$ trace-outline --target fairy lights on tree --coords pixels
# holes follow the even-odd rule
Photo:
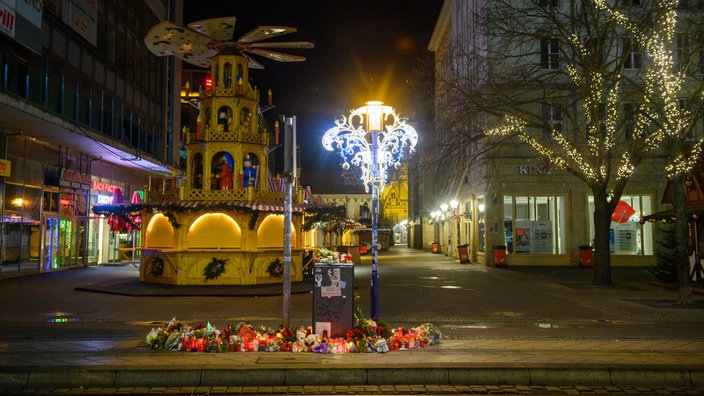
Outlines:
[[[652,65],[648,71],[646,91],[651,111],[648,115],[656,127],[647,142],[652,148],[662,147],[668,156],[664,172],[670,183],[675,215],[675,253],[674,262],[678,280],[679,302],[685,304],[691,302],[692,296],[689,280],[689,271],[688,246],[690,242],[689,220],[685,187],[686,180],[700,163],[703,142],[701,137],[693,144],[685,141],[687,134],[696,124],[698,115],[680,105],[680,101],[685,100],[696,103],[702,101],[702,79],[687,75],[690,60],[685,55],[685,51],[679,51],[679,60],[673,55],[678,48],[675,33],[677,29],[691,29],[686,18],[681,19],[679,28],[677,10],[680,2],[676,0],[663,0],[655,3],[656,24],[659,28],[658,34],[642,34],[626,15],[617,10],[608,8],[604,1],[600,0],[596,2],[602,9],[607,9],[632,35],[637,36],[650,55]],[[698,20],[697,26],[700,30],[702,16],[700,12],[689,21]],[[700,39],[698,51],[702,51],[702,44]],[[678,43],[685,47],[691,43]]]
[[[508,1],[496,2],[496,12],[515,12],[516,18],[540,19],[543,26],[551,26],[550,34],[556,35],[560,44],[559,53],[561,70],[538,70],[529,75],[516,68],[504,72],[508,79],[512,73],[525,79],[532,78],[542,83],[533,89],[538,92],[534,98],[525,98],[527,90],[506,94],[506,102],[514,105],[504,106],[502,122],[485,132],[490,136],[515,136],[528,144],[554,166],[574,175],[590,187],[594,196],[595,255],[594,268],[594,284],[611,284],[609,244],[610,217],[624,190],[627,183],[643,160],[672,141],[681,144],[692,117],[678,105],[678,99],[683,92],[685,79],[681,72],[676,71],[673,53],[678,0],[663,0],[625,9],[604,0],[582,3],[569,15],[563,10],[531,4],[522,9]],[[494,21],[492,27],[505,42],[505,46],[498,45],[502,50],[523,37],[536,37],[535,24],[512,21]],[[551,101],[560,102],[568,98],[571,103],[567,129],[561,122],[556,126],[527,108]],[[672,160],[667,170],[668,175],[690,171],[703,148],[700,140],[691,150]],[[635,103],[635,110],[628,121],[624,102]],[[629,52],[641,51],[637,67]]]

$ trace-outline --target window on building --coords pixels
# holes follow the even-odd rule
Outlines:
[[[565,254],[567,250],[566,241],[566,201],[564,196],[504,196],[504,235],[507,253],[526,254]]]
[[[540,39],[540,62],[542,69],[559,69],[559,39],[552,37],[546,37]]]
[[[464,207],[463,220],[464,228],[464,232],[463,236],[459,242],[461,244],[471,244],[472,236],[471,231],[472,231],[471,227],[472,219],[472,201],[470,200],[465,202]]]
[[[595,109],[588,122],[586,130],[586,139],[588,140],[593,133],[597,133],[601,136],[606,136],[606,106],[603,104],[598,104]]]
[[[687,99],[681,97],[678,101],[678,109],[681,111],[689,111],[687,118],[691,118],[692,122],[683,139],[688,142],[694,142],[699,138],[704,135],[704,115],[700,107],[692,107],[688,109],[688,104]],[[691,112],[695,112],[695,114],[691,114]]]
[[[634,103],[627,103],[629,102],[623,104],[624,120],[624,137],[626,141],[631,141],[634,135],[636,123],[636,117],[638,110],[638,105]]]
[[[698,70],[699,74],[704,75],[704,50],[701,46],[697,49],[698,54],[699,55],[695,57],[698,59]],[[704,42],[704,33],[700,33],[698,36],[698,42],[700,43]]]
[[[678,9],[704,9],[704,0],[680,0],[678,4]]]
[[[486,252],[486,247],[485,245],[486,241],[486,237],[485,233],[486,229],[485,227],[486,223],[485,218],[486,218],[485,211],[485,201],[484,197],[478,197],[477,200],[477,224],[478,244],[478,248],[479,252]]]
[[[623,195],[612,217],[610,232],[610,251],[612,254],[627,255],[653,255],[653,228],[651,223],[647,222],[641,225],[640,220],[643,215],[651,214],[653,210],[651,197],[644,195]],[[590,240],[594,240],[594,225],[593,216],[589,216],[590,230]],[[593,196],[589,196],[588,201],[588,210],[590,214],[594,212],[594,201]]]
[[[702,74],[704,73],[704,50],[702,50],[701,44],[704,39],[704,34],[677,33],[676,38],[676,57],[677,67],[683,72],[687,74],[697,73]]]
[[[563,133],[563,113],[560,105],[545,103],[541,105],[541,116],[543,120],[543,127],[541,139],[546,140],[552,139],[551,138],[553,131],[559,133]]]
[[[596,69],[600,68],[604,61],[604,50],[602,40],[598,37],[593,36],[595,35],[590,35],[583,39],[584,48],[588,51],[583,56],[585,69]]]
[[[640,69],[642,66],[642,49],[640,45],[634,38],[630,37],[626,37],[622,39],[624,61],[623,65],[624,69]]]

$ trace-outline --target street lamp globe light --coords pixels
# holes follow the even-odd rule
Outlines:
[[[327,130],[322,139],[323,147],[330,151],[339,150],[342,160],[342,169],[349,169],[350,165],[358,166],[362,172],[361,179],[368,193],[371,187],[372,197],[371,219],[372,223],[372,263],[371,286],[371,317],[375,319],[379,317],[378,307],[379,299],[378,270],[378,208],[379,194],[384,188],[388,178],[387,170],[390,166],[398,170],[401,165],[401,160],[407,149],[412,154],[419,138],[414,128],[408,124],[406,119],[398,116],[392,107],[386,106],[381,101],[368,101],[366,105],[351,111],[349,117],[342,116],[335,121],[336,126]]]
[[[456,200],[451,200],[449,204],[451,209],[456,210],[458,208],[459,204],[460,203]]]

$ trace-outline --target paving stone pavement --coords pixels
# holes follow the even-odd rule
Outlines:
[[[99,320],[67,322],[80,333],[65,332],[49,335],[41,329],[59,329],[37,313],[27,314],[26,334],[17,334],[12,325],[19,319],[0,311],[0,394],[96,395],[103,394],[150,395],[156,394],[195,395],[297,394],[302,395],[361,394],[378,395],[429,394],[542,395],[704,395],[704,336],[701,318],[702,297],[697,295],[698,306],[685,314],[658,315],[647,328],[632,316],[628,326],[651,331],[647,335],[624,338],[599,333],[609,325],[575,326],[549,330],[577,336],[516,336],[518,330],[501,337],[488,330],[481,336],[443,339],[439,345],[399,352],[328,354],[269,352],[225,353],[200,353],[153,351],[146,346],[142,332],[123,335]],[[555,287],[552,272],[524,270],[498,270],[490,276],[511,280],[515,289],[521,281],[528,283],[536,290],[550,285],[562,295],[590,297],[594,292],[572,287],[579,272],[573,271]],[[50,297],[67,295],[74,290],[71,282],[58,283],[67,274],[56,274],[53,281],[34,286],[44,275],[20,282],[0,283],[5,299],[12,298],[24,289],[41,290]],[[401,259],[426,260],[422,265],[433,265],[442,270],[448,268],[448,259],[423,253],[400,251]],[[621,304],[614,307],[624,313],[630,308],[616,299],[636,293],[625,288],[597,293]],[[132,297],[88,300],[100,313],[101,301],[149,301],[151,296],[141,300]],[[673,332],[672,317],[686,317],[688,332]],[[24,312],[33,309],[32,302],[25,296]],[[637,296],[656,299],[649,289]],[[75,275],[97,272],[77,270]],[[125,283],[114,283],[121,289],[125,289]],[[87,294],[76,294],[84,302]],[[599,302],[585,301],[583,307]],[[659,301],[671,295],[659,295]],[[85,334],[103,334],[102,338]],[[84,279],[82,284],[96,284]]]
[[[457,395],[549,395],[553,396],[594,395],[704,395],[704,388],[689,387],[657,386],[589,386],[585,385],[569,386],[493,385],[384,385],[337,385],[335,386],[268,386],[246,387],[239,386],[195,387],[131,387],[109,388],[87,388],[19,389],[1,389],[0,394],[15,395],[99,395],[104,394],[127,395],[202,395],[206,396],[227,395],[410,395],[414,394]]]

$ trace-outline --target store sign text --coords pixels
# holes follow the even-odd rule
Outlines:
[[[519,165],[519,174],[522,175],[536,174],[537,175],[546,175],[551,174],[552,170],[552,166],[544,166],[532,164],[527,165]]]
[[[97,201],[96,203],[100,205],[112,204],[113,198],[113,196],[111,195],[104,195],[98,194],[97,197]]]
[[[106,183],[96,181],[92,181],[92,189],[98,191],[106,192],[112,194],[116,188],[120,188],[118,186]]]
[[[15,38],[15,11],[3,2],[0,2],[0,30],[9,36]]]
[[[79,173],[75,171],[67,169],[63,169],[60,180],[60,186],[66,188],[75,189],[79,189],[88,190],[90,186],[90,175],[88,174]]]
[[[11,162],[8,160],[4,160],[0,159],[0,176],[8,177],[11,176]]]
[[[41,23],[42,20],[43,0],[18,0],[16,4],[16,13],[21,16],[22,16],[35,26],[40,29],[42,28]]]

